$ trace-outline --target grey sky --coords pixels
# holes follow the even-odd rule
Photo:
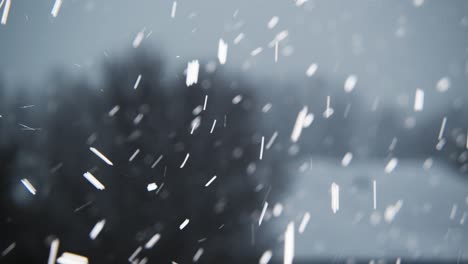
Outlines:
[[[363,0],[357,1],[309,1],[301,6],[296,6],[293,0],[248,0],[230,1],[224,0],[178,1],[175,18],[170,17],[173,1],[129,0],[65,0],[57,17],[53,18],[50,12],[55,1],[13,0],[7,24],[0,27],[0,71],[11,83],[42,80],[53,68],[63,68],[71,72],[83,72],[90,75],[97,74],[105,52],[109,56],[117,56],[132,49],[132,42],[138,32],[145,28],[145,39],[142,45],[161,52],[170,67],[168,76],[176,75],[173,70],[181,70],[190,59],[201,59],[203,63],[210,59],[215,59],[219,37],[229,43],[228,62],[224,67],[238,72],[248,64],[248,76],[269,78],[273,75],[300,82],[305,80],[305,71],[311,63],[318,63],[317,76],[342,83],[348,74],[357,74],[364,96],[370,98],[413,91],[418,87],[434,91],[436,81],[445,76],[449,76],[452,84],[451,92],[458,93],[466,89],[466,68],[468,40],[468,1],[425,1],[419,8],[410,0],[402,1]],[[288,37],[280,42],[280,57],[278,63],[274,64],[274,50],[266,45],[282,30],[288,30]],[[275,29],[267,29],[267,23],[274,16],[280,17]],[[238,45],[233,45],[233,40],[241,32],[246,36]],[[252,58],[250,52],[258,47],[263,47],[263,52]]]

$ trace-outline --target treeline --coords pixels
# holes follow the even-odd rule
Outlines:
[[[174,81],[167,81],[163,73],[164,64],[157,55],[144,52],[104,62],[102,83],[95,85],[85,79],[78,79],[60,71],[52,74],[49,82],[38,87],[3,87],[0,81],[0,128],[1,216],[2,246],[7,247],[12,241],[16,242],[16,253],[8,257],[16,261],[41,261],[47,259],[49,243],[55,236],[61,240],[61,249],[86,255],[95,263],[115,263],[126,259],[157,232],[162,237],[153,250],[143,250],[139,258],[189,262],[200,247],[204,250],[202,258],[206,262],[256,256],[279,243],[277,233],[259,229],[256,223],[265,200],[272,204],[280,201],[294,177],[285,169],[289,161],[308,156],[341,159],[346,152],[353,152],[357,158],[366,159],[396,157],[424,159],[428,157],[440,157],[465,170],[466,111],[461,108],[444,114],[448,120],[445,135],[447,142],[440,152],[436,148],[441,115],[410,128],[404,123],[409,113],[396,109],[379,109],[374,112],[362,104],[356,95],[343,93],[341,84],[320,78],[313,78],[301,85],[291,80],[254,82],[239,74],[227,73],[220,68],[208,72],[201,61],[198,83],[187,88],[182,68]],[[292,144],[290,137],[298,115],[305,105],[314,120],[302,133],[297,142]],[[94,223],[106,218],[104,230],[94,242],[88,236]],[[99,192],[82,175],[88,170],[105,185],[105,190]],[[19,181],[24,178],[29,179],[37,189],[37,195],[33,196],[26,192]],[[113,166],[107,165],[90,151],[90,146],[100,150],[113,162]],[[328,95],[333,115],[324,117]],[[191,220],[185,230],[179,230],[179,225],[186,219]],[[156,182],[158,189],[149,193],[146,186]],[[392,151],[388,149],[395,137],[398,143]],[[260,161],[262,138],[266,147]],[[204,185],[215,176],[209,187]]]

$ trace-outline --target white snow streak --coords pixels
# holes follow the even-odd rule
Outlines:
[[[358,79],[356,75],[349,75],[345,81],[344,86],[344,88],[345,92],[349,93],[350,92],[354,89]]]
[[[92,147],[90,147],[90,150],[101,159],[106,163],[111,166],[113,166],[113,163],[103,154],[98,150],[96,148]]]
[[[1,8],[4,2],[4,4],[5,4],[1,20],[1,24],[5,25],[7,22],[8,17],[10,8],[11,6],[11,0],[5,0],[5,2],[3,1],[1,2],[0,7]]]
[[[263,220],[265,214],[268,207],[268,202],[265,202],[260,216],[259,218],[258,225],[260,226]]]
[[[269,21],[267,25],[267,26],[269,29],[273,29],[277,24],[279,22],[279,18],[277,16],[273,16]]]
[[[339,210],[339,185],[337,185],[334,181],[331,186],[331,208],[334,214]]]
[[[185,165],[190,155],[191,154],[187,153],[185,158],[183,162],[180,166],[180,168],[183,168]]]
[[[140,74],[139,74],[134,85],[134,89],[137,89],[141,80],[142,75]]]
[[[387,164],[385,168],[385,172],[387,173],[391,173],[396,167],[398,163],[398,159],[396,158],[392,158]]]
[[[284,264],[291,264],[293,263],[294,255],[294,242],[295,244],[294,237],[294,222],[290,222],[287,227],[285,234],[284,247]]]
[[[59,246],[59,239],[54,239],[51,244],[50,249],[48,261],[47,263],[50,264],[55,264],[56,260],[56,258]]]
[[[197,83],[198,81],[199,68],[199,64],[198,60],[194,60],[189,62],[188,63],[187,67],[186,84],[188,86],[190,86]]]
[[[212,177],[205,185],[205,187],[207,187],[218,177],[216,175]]]
[[[174,1],[172,6],[171,13],[171,18],[174,18],[176,13],[177,3],[178,2]]]
[[[91,174],[92,173],[87,172],[82,175],[94,186],[94,187],[100,190],[104,190],[105,188],[106,187]]]
[[[390,205],[385,209],[384,216],[385,221],[388,223],[392,222],[396,215],[399,211],[401,208],[403,204],[403,202],[402,200],[398,200],[395,205]]]
[[[350,163],[353,157],[353,154],[351,152],[347,152],[342,159],[341,164],[343,167],[347,167]]]
[[[158,186],[157,185],[156,183],[151,183],[147,185],[147,190],[148,192],[156,190]]]
[[[218,54],[217,52],[218,59],[221,65],[225,64],[227,59],[228,45],[223,39],[220,39],[219,41],[218,50]]]
[[[306,72],[306,76],[309,77],[313,76],[316,72],[318,68],[318,65],[314,63],[312,64],[307,68]]]
[[[51,15],[54,17],[58,17],[57,16],[60,10],[62,4],[62,0],[56,0],[51,11]]]
[[[84,256],[83,256],[68,252],[65,252],[57,259],[57,263],[62,264],[88,264],[88,258]]]
[[[415,112],[419,112],[423,110],[424,102],[424,91],[420,89],[417,89],[415,94],[414,109]]]
[[[145,248],[148,249],[152,248],[159,240],[160,238],[161,237],[159,233],[158,233],[154,235],[150,238],[150,240],[145,244]]]
[[[189,223],[189,219],[185,219],[181,225],[179,227],[180,230],[183,230]]]
[[[90,239],[94,240],[99,234],[102,230],[105,224],[105,219],[101,220],[102,221],[97,222],[91,231],[89,235]]]
[[[306,212],[303,217],[301,222],[299,226],[298,232],[301,234],[304,232],[307,225],[310,219],[310,213],[308,212]]]
[[[259,260],[259,264],[268,264],[272,257],[272,251],[270,250],[268,250],[264,252]]]
[[[22,179],[21,181],[22,183],[30,193],[34,195],[36,194],[36,190],[34,186],[30,183],[28,179]]]
[[[298,114],[291,136],[291,141],[293,142],[297,142],[302,132],[302,129],[308,127],[313,122],[314,118],[313,113],[307,114],[308,110],[307,106],[304,106],[304,107]]]
[[[137,48],[141,43],[144,37],[144,31],[139,31],[141,32],[138,32],[132,44],[133,48]]]

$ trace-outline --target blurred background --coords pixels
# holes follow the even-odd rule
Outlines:
[[[292,263],[319,263],[468,263],[468,101],[468,2],[463,0],[360,0],[350,1],[288,0],[189,1],[67,0],[34,1],[2,0],[0,4],[0,263],[85,263],[67,259],[69,252],[86,257],[89,263]],[[102,186],[89,180],[91,174]]]

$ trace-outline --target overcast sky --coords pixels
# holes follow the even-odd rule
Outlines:
[[[418,87],[435,92],[435,84],[441,77],[449,77],[451,82],[451,93],[463,93],[467,79],[468,18],[468,2],[463,0],[443,1],[392,1],[372,0],[350,1],[308,1],[298,7],[293,0],[229,0],[177,1],[175,17],[171,18],[172,1],[136,0],[65,0],[56,18],[52,17],[51,12],[55,0],[34,1],[36,0],[12,1],[7,24],[0,26],[0,72],[12,83],[42,80],[54,68],[66,69],[70,72],[84,73],[90,76],[97,74],[105,55],[111,57],[118,56],[133,49],[132,43],[138,33],[144,30],[145,37],[139,49],[144,47],[161,52],[169,66],[168,76],[173,76],[182,69],[189,60],[200,59],[203,63],[215,59],[219,39],[223,38],[229,45],[227,64],[223,66],[233,71],[248,70],[248,76],[266,78],[281,76],[299,81],[305,80],[305,71],[312,62],[319,66],[316,76],[342,83],[348,74],[357,74],[362,94],[370,98],[391,93],[412,93]],[[289,35],[279,42],[279,60],[274,64],[274,48],[267,47],[277,34],[286,29]],[[271,30],[266,26],[273,16],[279,17],[277,25]],[[264,51],[254,57],[249,53],[261,46]],[[245,37],[236,45],[232,42],[241,32]]]

